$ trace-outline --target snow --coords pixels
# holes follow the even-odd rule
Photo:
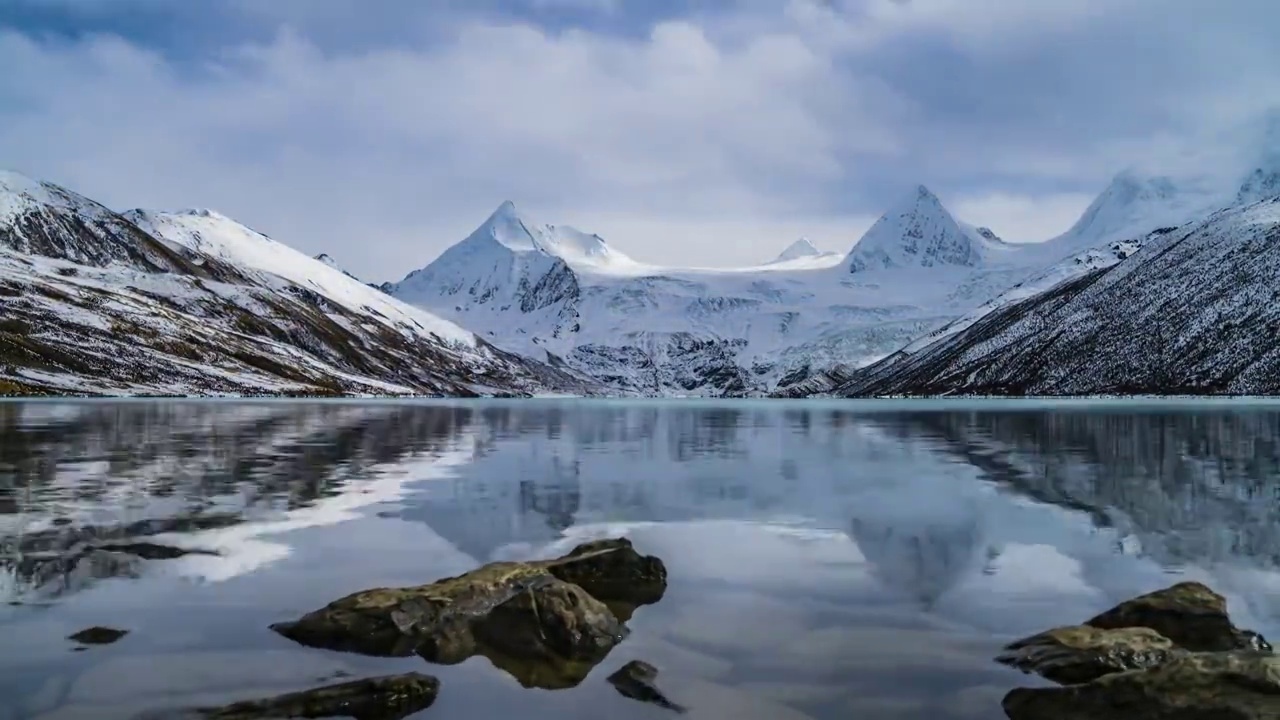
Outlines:
[[[540,358],[548,353],[591,375],[612,377],[619,386],[662,394],[698,395],[723,391],[717,383],[742,384],[761,392],[795,366],[868,363],[951,319],[956,308],[973,307],[999,293],[1026,273],[1011,246],[958,225],[933,194],[921,188],[901,207],[886,215],[900,229],[892,232],[886,219],[868,242],[891,260],[851,276],[840,253],[822,253],[806,240],[766,265],[735,268],[674,268],[640,264],[612,250],[598,236],[530,222],[505,203],[474,232],[423,269],[388,287],[390,294],[448,318],[513,351]]]
[[[417,308],[412,307],[358,281],[336,268],[306,255],[213,211],[195,210],[173,212],[134,210],[124,214],[128,219],[158,238],[190,248],[239,266],[270,273],[312,290],[345,307],[369,314],[398,330],[428,336],[435,335],[448,342],[466,346],[475,346],[474,334],[454,324]]]
[[[1229,207],[1181,227],[1148,235],[1131,254],[1119,247],[1121,259],[1082,256],[1078,267],[1094,262],[1105,271],[1088,283],[1065,287],[1057,279],[1083,276],[1083,271],[1064,264],[1045,273],[1024,293],[1027,305],[1002,313],[1008,302],[997,303],[994,316],[980,326],[962,320],[958,327],[913,346],[914,353],[854,379],[842,392],[858,394],[1014,391],[1037,395],[1080,394],[1167,390],[1243,396],[1276,394],[1280,354],[1273,341],[1280,322],[1274,281],[1280,264],[1275,252],[1275,240],[1280,234],[1280,196],[1242,206]]]
[[[590,385],[566,373],[494,352],[470,332],[429,312],[404,304],[321,261],[309,257],[210,210],[115,213],[93,201],[59,187],[5,172],[0,197],[10,224],[0,223],[0,275],[5,291],[6,320],[20,324],[30,347],[15,352],[0,370],[0,378],[57,392],[121,395],[150,394],[207,395],[301,392],[350,392],[386,395],[471,393],[479,385],[498,391],[589,391]]]
[[[336,270],[341,270],[340,266],[337,263],[332,257],[325,253],[320,254],[315,256],[314,259],[321,262],[327,266]]]
[[[1137,252],[1149,232],[1199,219],[1228,203],[1239,189],[1198,179],[1120,172],[1067,233],[1041,244],[1006,243],[988,228],[958,221],[926,186],[918,186],[895,204],[843,255],[822,252],[802,237],[773,261],[759,266],[732,268],[661,267],[637,262],[609,247],[599,236],[531,222],[507,202],[467,238],[387,290],[395,296],[453,320],[501,346],[536,358],[551,355],[617,386],[650,394],[699,396],[745,387],[748,394],[768,391],[783,376],[799,368],[861,367],[902,349],[909,353],[963,330],[991,312],[1040,293],[1091,270],[1109,267]]]
[[[1063,234],[1046,242],[1045,249],[1064,256],[1111,242],[1136,238],[1162,226],[1179,226],[1231,204],[1235,188],[1220,188],[1203,178],[1177,178],[1167,175],[1143,175],[1131,169],[1117,174],[1106,188],[1088,207],[1077,222]]]
[[[98,217],[111,213],[108,209],[94,202],[51,183],[39,182],[16,172],[0,169],[0,224],[10,223],[19,216],[37,209],[48,208],[66,212],[74,212],[90,217]]]
[[[929,189],[921,185],[889,210],[862,236],[849,253],[847,264],[849,272],[856,273],[889,268],[928,267],[939,265],[974,267],[982,264],[988,240],[966,232]]]

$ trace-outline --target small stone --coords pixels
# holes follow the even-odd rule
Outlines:
[[[129,631],[100,626],[94,626],[80,631],[69,636],[68,639],[86,645],[101,645],[114,643],[126,635]]]
[[[633,660],[609,676],[607,680],[623,696],[643,702],[650,703],[682,714],[687,711],[684,707],[669,700],[655,685],[658,669],[645,661]]]

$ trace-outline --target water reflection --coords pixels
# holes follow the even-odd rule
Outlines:
[[[851,711],[898,717],[989,717],[1005,677],[986,663],[1000,638],[1042,629],[1048,618],[1071,622],[1180,576],[1204,580],[1227,595],[1240,624],[1277,635],[1280,546],[1280,412],[1266,408],[973,407],[932,411],[745,402],[728,405],[527,402],[449,404],[263,403],[0,403],[0,529],[5,597],[33,605],[0,611],[0,648],[34,632],[37,611],[54,620],[109,599],[137,609],[136,623],[168,627],[162,597],[201,607],[202,640],[168,645],[185,653],[280,650],[258,634],[270,623],[363,587],[424,582],[492,560],[553,556],[586,539],[624,532],[669,564],[673,580],[668,600],[637,615],[635,634],[594,673],[603,678],[633,658],[655,663],[672,698],[698,717],[698,697],[713,697],[752,716],[846,718]],[[545,697],[509,694],[470,662],[441,672],[447,688],[432,713],[524,712],[551,717],[660,717],[661,710],[623,699],[601,680]],[[62,674],[61,654],[25,665],[23,684]],[[79,664],[150,642],[145,627],[110,649],[77,654]],[[139,543],[196,553],[165,560]],[[900,684],[911,697],[885,694]]]

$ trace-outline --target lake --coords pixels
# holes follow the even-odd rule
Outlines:
[[[1185,579],[1200,579],[1226,595],[1238,624],[1280,637],[1280,405],[1234,402],[627,402],[548,400],[419,403],[262,401],[8,402],[0,409],[0,718],[121,718],[271,695],[359,676],[424,671],[442,680],[439,699],[414,718],[527,718],[639,720],[674,717],[672,711],[624,697],[604,679],[629,660],[644,660],[659,669],[658,686],[694,718],[809,720],[877,718],[997,720],[1008,688],[1044,683],[991,661],[1004,642],[1059,624],[1072,624],[1129,597]],[[481,657],[442,667],[417,658],[377,658],[305,648],[268,629],[360,589],[426,583],[491,561],[554,557],[587,540],[624,535],[668,566],[669,586],[661,600],[634,613],[628,636],[574,688],[531,689]],[[199,553],[123,561],[120,553],[87,553],[84,542],[123,542],[127,537]],[[80,645],[67,637],[92,625],[129,631],[111,644]]]

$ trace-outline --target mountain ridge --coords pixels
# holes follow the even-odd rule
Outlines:
[[[5,313],[0,330],[0,394],[44,394],[420,394],[471,395],[559,391],[591,392],[594,385],[583,378],[500,349],[449,322],[399,302],[311,258],[212,211],[117,213],[70,190],[6,171],[0,178],[0,290]]]
[[[619,391],[647,394],[742,395],[763,394],[780,382],[829,365],[867,362],[951,318],[946,309],[957,303],[973,304],[1002,288],[1019,270],[1007,262],[1013,255],[993,233],[981,234],[970,226],[960,226],[929,190],[920,187],[912,197],[923,203],[923,211],[946,221],[937,253],[913,263],[891,261],[910,253],[896,248],[890,262],[851,277],[838,253],[814,254],[812,243],[801,242],[793,259],[753,267],[720,269],[664,268],[615,258],[605,263],[584,259],[581,252],[564,252],[555,240],[587,238],[602,254],[609,245],[597,235],[534,223],[506,204],[432,262],[383,288],[394,296],[448,318],[513,351],[558,362],[606,382]],[[922,232],[881,237],[874,243],[881,251],[896,244],[906,249],[936,240],[929,223],[916,223]]]

